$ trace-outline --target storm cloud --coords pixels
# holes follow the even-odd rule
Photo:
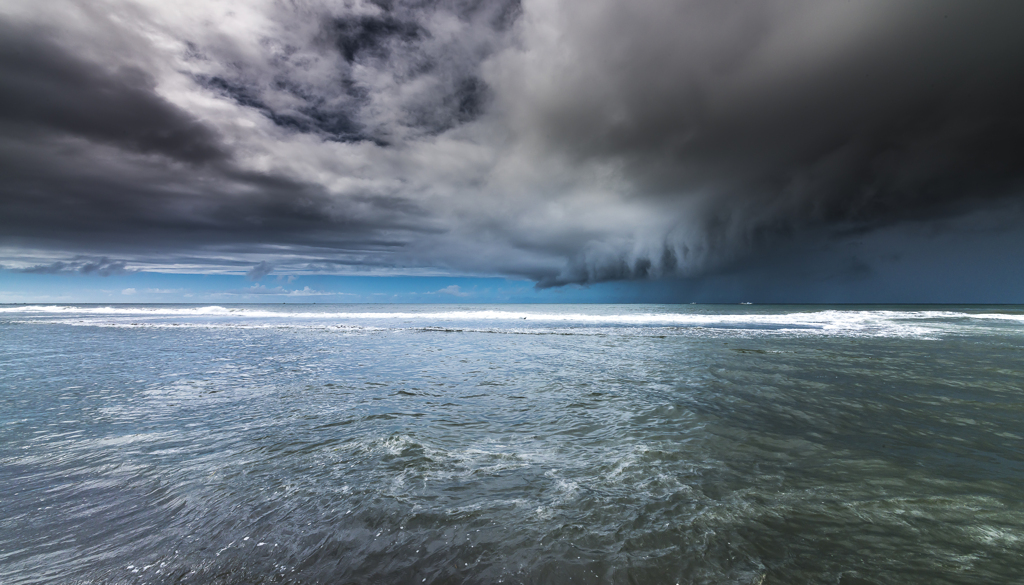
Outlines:
[[[525,277],[545,286],[640,278],[692,278],[748,268],[753,260],[806,254],[855,280],[872,269],[842,245],[873,234],[913,233],[978,229],[978,216],[991,217],[984,229],[1019,231],[1024,187],[1024,62],[1024,5],[1014,2],[772,0],[768,2],[484,0],[305,2],[12,2],[0,9],[0,254],[5,265],[28,271],[79,270],[82,256],[118,258],[122,269],[248,273],[254,281],[270,273],[468,274]],[[819,259],[835,247],[834,262]]]

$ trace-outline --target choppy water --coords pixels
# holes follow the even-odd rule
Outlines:
[[[0,306],[0,583],[224,583],[1021,583],[1024,567],[1024,311],[1014,307],[498,306],[271,305],[227,307],[171,306]]]

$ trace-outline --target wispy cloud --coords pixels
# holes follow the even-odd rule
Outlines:
[[[112,261],[106,257],[92,258],[78,256],[68,261],[59,261],[43,265],[37,265],[25,268],[16,269],[17,272],[33,274],[74,274],[108,276],[135,272],[126,268],[127,263],[123,261]]]
[[[240,295],[262,295],[285,296],[297,297],[310,296],[359,296],[351,293],[316,290],[306,286],[301,289],[286,289],[282,286],[270,287],[257,283],[248,288],[237,290],[229,291],[225,294]]]
[[[459,285],[450,285],[431,293],[425,293],[428,294],[443,294],[456,296],[461,297],[467,297],[472,294],[468,292],[462,291]]]

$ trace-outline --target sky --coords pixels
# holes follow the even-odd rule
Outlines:
[[[431,0],[65,1],[9,0],[0,4],[0,302],[619,302],[1024,303],[1024,2],[928,0]]]

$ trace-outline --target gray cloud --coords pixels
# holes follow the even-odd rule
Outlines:
[[[270,274],[273,270],[273,265],[265,261],[262,261],[252,268],[246,275],[250,281],[258,281]]]
[[[545,287],[620,279],[691,278],[750,268],[750,258],[774,258],[766,249],[817,258],[833,243],[871,232],[941,224],[945,230],[971,229],[954,220],[985,210],[1009,209],[1003,230],[1019,230],[1024,154],[1024,38],[1018,31],[1024,8],[1019,2],[754,0],[728,4],[706,0],[567,3],[561,0],[477,0],[239,3],[229,16],[203,3],[183,12],[157,2],[114,0],[101,6],[73,1],[0,11],[0,236],[5,264],[43,271],[60,264],[29,264],[29,257],[111,256],[151,269],[248,272],[255,281],[270,271],[522,275]],[[834,259],[842,278],[862,278],[870,268],[845,250]]]
[[[510,76],[499,78],[501,95],[529,141],[577,164],[598,162],[621,169],[637,205],[663,206],[679,220],[656,233],[634,234],[629,247],[598,240],[588,243],[550,283],[627,278],[677,273],[723,261],[808,228],[867,229],[892,223],[962,213],[1000,198],[1021,196],[1020,160],[1024,152],[1024,120],[1016,103],[1024,93],[1024,40],[1013,31],[1024,13],[1021,5],[1008,2],[980,5],[947,2],[749,2],[726,5],[701,1],[670,3],[652,2],[594,2],[572,14],[557,5],[538,17],[566,27],[556,39],[537,37],[547,55],[570,55],[546,67],[527,56],[509,59]],[[522,84],[518,76],[540,76],[541,82]]]
[[[479,71],[481,62],[506,44],[506,34],[520,9],[518,0],[480,1],[476,0],[417,2],[371,2],[346,8],[330,7],[275,8],[275,16],[290,22],[301,19],[297,26],[306,36],[265,39],[265,52],[260,59],[237,59],[237,47],[215,42],[202,46],[190,43],[189,60],[196,68],[195,79],[205,87],[245,107],[255,108],[281,128],[315,134],[329,140],[348,142],[365,140],[385,145],[420,136],[437,134],[481,116],[490,97]]]
[[[112,68],[86,61],[46,40],[47,32],[39,29],[19,28],[0,22],[0,123],[11,133],[53,132],[79,136],[88,140],[111,144],[135,152],[160,154],[189,163],[224,160],[228,155],[214,131],[155,93],[155,80],[143,70],[132,67]]]
[[[33,274],[68,274],[75,273],[85,275],[95,274],[104,277],[134,272],[128,269],[126,261],[113,261],[105,257],[96,259],[92,259],[81,257],[77,257],[67,262],[59,261],[48,264],[37,265],[15,270],[19,272]]]

